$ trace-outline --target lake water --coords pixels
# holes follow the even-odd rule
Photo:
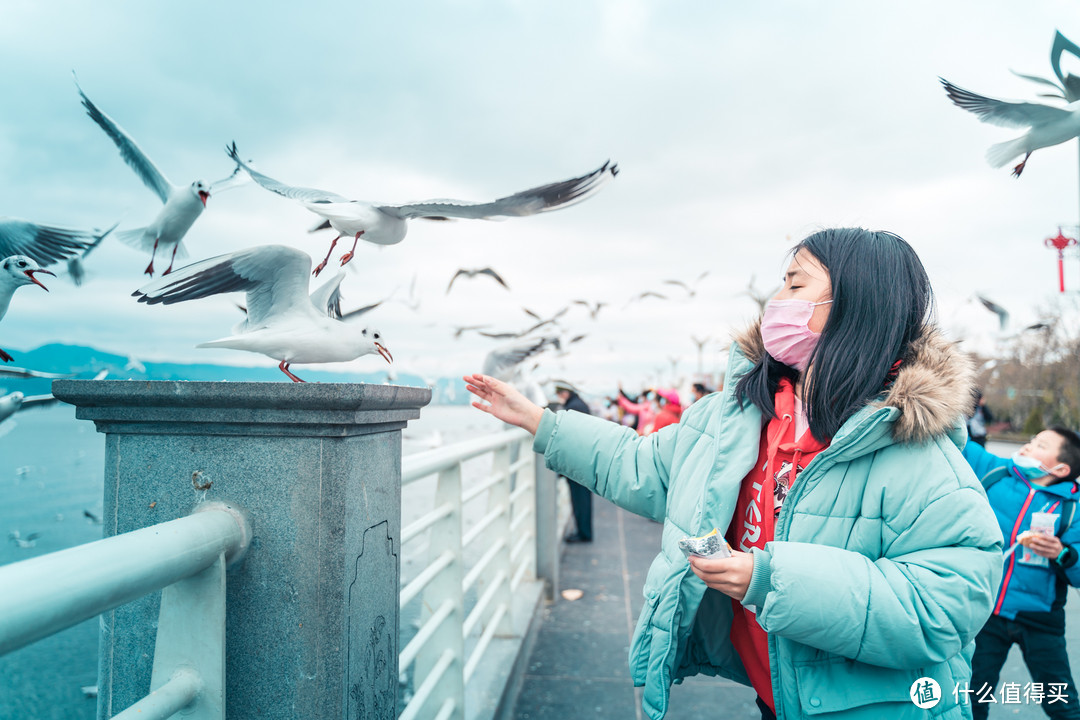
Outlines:
[[[0,565],[18,561],[100,539],[104,468],[104,435],[97,432],[92,422],[76,420],[74,407],[61,404],[50,407],[23,411],[0,426],[0,530],[4,535],[0,550]],[[84,695],[81,687],[96,685],[98,620],[93,619],[0,658],[0,720],[93,720],[97,701]],[[403,435],[403,454],[407,455],[504,430],[504,424],[468,406],[431,406],[423,409],[420,419],[410,422]],[[403,488],[402,506],[403,524],[429,511],[433,481],[422,481]],[[410,577],[414,568],[423,562],[424,544],[419,542],[407,545],[402,560],[402,577]],[[464,468],[465,479],[483,476],[491,465],[478,458]],[[33,537],[32,547],[21,547],[10,537],[16,533],[22,540]]]

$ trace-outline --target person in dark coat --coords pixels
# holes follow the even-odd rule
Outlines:
[[[567,543],[592,542],[592,492],[581,485],[567,478],[576,531],[568,535],[564,538]],[[564,410],[571,411],[576,411],[587,415],[591,414],[588,405],[580,398],[575,389],[567,384],[556,384],[555,390]]]

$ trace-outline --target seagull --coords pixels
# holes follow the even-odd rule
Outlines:
[[[984,307],[997,315],[999,320],[999,329],[1002,333],[1007,329],[1009,321],[1009,312],[999,305],[980,295],[975,296]]]
[[[583,306],[588,310],[591,319],[595,321],[601,309],[608,304],[604,302],[598,302],[591,304],[587,301],[578,299],[580,300],[573,300],[571,304],[578,304]]]
[[[24,549],[32,548],[36,546],[36,539],[40,537],[40,532],[33,532],[24,537],[21,534],[19,530],[12,530],[9,534],[9,539],[18,547]]]
[[[697,288],[700,283],[709,273],[709,271],[703,271],[690,285],[680,280],[667,280],[661,281],[665,284],[675,285],[683,288],[688,294],[688,299],[696,296]]]
[[[481,331],[478,331],[478,334],[489,338],[503,340],[521,337],[524,333],[504,332],[498,332],[494,333]]]
[[[652,297],[663,300],[668,300],[667,296],[653,291],[645,291],[631,298],[626,304],[627,306],[636,301],[640,301]]]
[[[0,397],[0,422],[10,417],[21,410],[27,409],[31,407],[52,404],[58,402],[52,394],[44,394],[40,395],[26,396],[21,392],[16,391],[7,395]]]
[[[432,200],[398,205],[376,204],[347,198],[324,190],[287,185],[254,170],[239,157],[235,142],[227,150],[230,157],[262,187],[281,196],[298,201],[309,210],[325,219],[338,234],[332,242],[326,257],[313,271],[316,276],[325,267],[336,244],[343,237],[353,238],[353,247],[340,258],[342,266],[351,260],[360,238],[377,245],[391,245],[400,242],[407,234],[407,220],[417,218],[444,220],[448,218],[483,219],[512,216],[526,216],[570,206],[587,199],[618,173],[617,165],[606,161],[599,169],[579,177],[534,188],[484,203],[455,200]]]
[[[308,296],[311,257],[301,251],[287,246],[268,245],[245,249],[194,263],[133,292],[140,302],[169,304],[230,292],[246,291],[247,318],[233,329],[233,335],[201,344],[196,347],[222,347],[261,353],[279,361],[279,369],[295,382],[305,382],[288,370],[292,363],[319,363],[349,361],[364,355],[378,353],[390,364],[394,358],[382,343],[382,333],[372,328],[356,329],[327,313],[344,274],[339,274]]]
[[[522,308],[525,313],[538,321],[534,325],[518,334],[519,337],[527,335],[547,325],[552,324],[558,325],[558,320],[569,311],[569,306],[561,309],[549,318],[544,318],[537,313],[527,308]]]
[[[18,288],[24,285],[35,284],[48,291],[48,289],[34,276],[37,272],[56,276],[52,272],[42,268],[30,257],[23,255],[13,255],[0,262],[0,320],[5,316],[13,295]],[[0,360],[7,362],[13,361],[13,357],[2,349],[0,349]]]
[[[478,275],[488,275],[505,288],[509,290],[507,283],[491,267],[486,267],[479,269],[458,269],[453,277],[447,287],[446,294],[448,294],[455,280],[459,277],[463,275],[468,278],[472,278]]]
[[[455,326],[453,336],[455,340],[460,339],[463,333],[469,331],[478,331],[490,326],[486,325],[477,325]]]
[[[486,355],[482,368],[482,373],[514,385],[532,401],[541,406],[546,405],[547,401],[540,386],[531,376],[530,372],[523,367],[525,361],[538,355],[550,347],[562,349],[558,337],[544,337],[537,339],[530,339],[508,344],[494,349]]]
[[[61,374],[38,371],[12,366],[0,366],[0,376],[8,376],[22,378],[64,379],[72,376],[69,374]]]
[[[1016,157],[1023,154],[1023,160],[1013,168],[1012,175],[1018,178],[1022,173],[1031,154],[1036,150],[1065,142],[1080,135],[1080,101],[1070,103],[1062,108],[1041,103],[1004,101],[986,97],[960,88],[939,77],[950,100],[959,107],[975,114],[979,120],[994,125],[1017,128],[1028,128],[1028,133],[1018,138],[991,146],[987,153],[987,161],[995,168],[1003,167]]]
[[[107,229],[93,236],[93,242],[81,252],[70,256],[67,260],[67,268],[68,274],[72,281],[77,286],[81,286],[85,279],[86,273],[84,265],[84,261],[91,252],[98,247],[103,240],[107,236],[118,226],[119,222]]]
[[[0,217],[0,258],[18,255],[29,257],[41,266],[46,266],[86,251],[99,237],[92,232],[81,230],[36,224],[28,221],[9,217]],[[101,235],[108,235],[112,228]]]
[[[151,260],[144,273],[152,277],[154,273],[154,260],[159,247],[163,252],[171,248],[172,252],[170,263],[164,274],[169,274],[178,254],[184,258],[181,246],[182,239],[205,208],[208,198],[217,193],[248,181],[237,168],[228,177],[210,184],[198,179],[187,186],[174,186],[151,161],[128,134],[90,100],[80,87],[76,78],[75,84],[88,115],[109,137],[116,145],[122,158],[150,190],[156,194],[165,206],[148,226],[117,233],[118,239],[131,246],[151,252]]]
[[[1041,77],[1012,71],[1015,75],[1033,82],[1046,85],[1053,88],[1058,92],[1038,95],[1044,97],[1062,99],[1068,102],[1080,101],[1080,76],[1062,71],[1060,64],[1062,54],[1067,51],[1075,57],[1080,58],[1080,48],[1066,38],[1061,32],[1057,30],[1051,52],[1051,65],[1060,83]]]
[[[748,284],[747,289],[740,294],[745,295],[752,299],[758,307],[760,313],[764,313],[766,307],[773,296],[778,292],[780,287],[768,292],[763,292],[756,289],[756,275],[752,275]]]

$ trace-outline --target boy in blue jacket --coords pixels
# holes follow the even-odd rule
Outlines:
[[[963,454],[982,481],[1008,547],[1001,584],[991,617],[976,638],[969,695],[975,720],[987,718],[992,696],[1001,703],[1002,691],[997,688],[1000,672],[1013,643],[1020,645],[1034,688],[1041,684],[1043,710],[1052,718],[1080,718],[1080,703],[1074,686],[1066,650],[1064,607],[1068,585],[1080,586],[1080,567],[1077,563],[1080,544],[1080,518],[1074,517],[1080,497],[1080,436],[1065,427],[1053,427],[1039,433],[1010,459],[993,455],[975,442],[967,442]],[[1045,513],[1038,519],[1053,520],[1054,530],[1041,532],[1031,530],[1034,513]]]

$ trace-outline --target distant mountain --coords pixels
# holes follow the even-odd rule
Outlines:
[[[13,365],[39,371],[72,375],[76,378],[92,378],[103,369],[108,371],[108,379],[204,381],[288,381],[277,368],[225,365],[140,362],[130,358],[90,347],[61,344],[47,344],[32,350],[15,352]],[[328,382],[387,384],[420,387],[427,386],[423,378],[407,373],[391,376],[384,371],[366,373],[332,372],[305,365],[301,372],[304,379],[313,382]],[[467,394],[461,379],[439,378],[433,387],[432,404],[467,404]],[[6,392],[20,391],[28,395],[51,393],[51,379],[23,379],[0,376],[0,387]]]

